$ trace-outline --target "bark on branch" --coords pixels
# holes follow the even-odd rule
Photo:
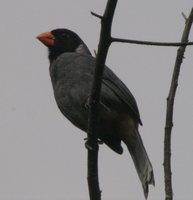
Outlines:
[[[167,98],[167,104],[166,117],[165,128],[164,149],[164,166],[165,186],[165,200],[172,200],[173,198],[172,180],[171,165],[171,135],[173,124],[173,111],[175,96],[178,84],[178,79],[182,62],[184,57],[184,53],[186,48],[186,46],[180,46],[177,52],[176,60],[174,68],[173,73],[172,79],[170,87],[169,94]],[[189,16],[186,20],[186,24],[184,30],[181,41],[181,43],[188,43],[188,38],[191,27],[193,20],[193,9],[192,9]]]

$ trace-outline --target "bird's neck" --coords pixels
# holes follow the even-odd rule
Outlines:
[[[87,46],[83,43],[81,43],[75,50],[71,52],[72,51],[67,52],[65,53],[69,53],[69,52],[74,53],[72,52],[85,55],[91,55],[91,54]],[[51,64],[55,59],[56,61],[57,57],[66,52],[63,51],[54,49],[54,50],[50,48],[48,53],[48,57]]]
[[[54,60],[56,60],[58,56],[62,54],[64,52],[60,52],[55,50],[53,51],[52,49],[48,49],[48,57],[51,64]]]

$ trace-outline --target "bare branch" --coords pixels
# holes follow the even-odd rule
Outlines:
[[[193,42],[182,42],[184,43],[180,42],[158,42],[146,41],[134,40],[128,39],[114,38],[115,37],[111,38],[111,41],[114,42],[127,43],[136,44],[145,45],[160,46],[175,46],[173,47],[180,46],[186,46],[193,45]]]
[[[177,55],[175,64],[171,83],[168,97],[167,98],[167,104],[166,119],[165,128],[164,149],[164,164],[165,184],[165,200],[172,200],[173,198],[172,180],[171,165],[171,135],[173,124],[173,111],[175,96],[178,84],[178,79],[182,62],[184,57],[184,53],[186,48],[186,46],[180,46],[177,52]],[[182,37],[181,42],[182,43],[187,43],[190,30],[193,20],[193,9],[192,9],[188,18],[187,17],[186,23]]]
[[[104,66],[106,59],[108,51],[108,49],[111,43],[111,27],[115,9],[116,8],[117,0],[108,0],[106,8],[103,17],[100,16],[94,13],[93,14],[101,19],[101,29],[99,45],[98,50],[96,57],[96,65],[94,78],[91,93],[90,100],[89,104],[90,104],[89,116],[88,121],[88,140],[86,144],[92,148],[88,148],[88,184],[89,190],[90,200],[100,200],[101,198],[101,192],[99,187],[98,174],[98,150],[97,135],[96,131],[98,115],[98,108],[100,97],[101,86],[104,68]]]

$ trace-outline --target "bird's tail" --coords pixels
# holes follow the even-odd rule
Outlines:
[[[148,185],[151,184],[155,185],[153,170],[152,166],[147,154],[144,146],[140,135],[138,131],[139,130],[135,130],[134,138],[133,139],[135,140],[125,141],[125,142],[133,160],[136,169],[139,177],[142,184],[143,189],[146,200],[147,199],[148,193]]]

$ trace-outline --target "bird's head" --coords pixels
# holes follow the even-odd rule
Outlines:
[[[71,31],[67,29],[54,29],[53,31],[47,32],[42,33],[37,36],[37,39],[41,41],[44,45],[48,47],[49,53],[49,58],[50,62],[51,62],[57,58],[60,54],[70,52],[86,54],[91,54],[87,47],[78,35],[72,31]]]

